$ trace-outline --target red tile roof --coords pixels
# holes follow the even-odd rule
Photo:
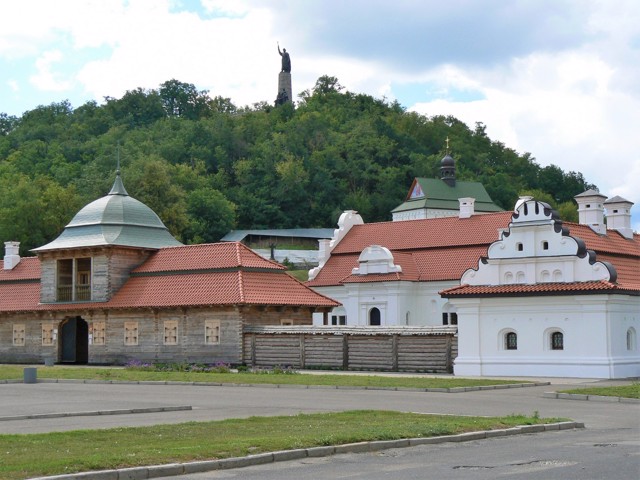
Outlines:
[[[263,258],[244,245],[238,242],[225,242],[221,243],[171,247],[160,249],[143,264],[134,270],[134,273],[202,270],[211,269],[220,269],[244,267],[251,268],[262,268],[280,270],[287,270],[284,266],[272,261]]]
[[[499,239],[499,231],[508,227],[513,211],[490,214],[476,215],[466,219],[455,217],[375,223],[354,226],[334,249],[325,265],[314,279],[306,283],[311,287],[336,286],[346,282],[360,282],[408,280],[408,276],[383,276],[379,275],[359,277],[351,274],[352,269],[358,266],[358,255],[371,244],[386,246],[393,253],[395,261],[404,267],[406,261],[400,261],[399,253],[410,254],[419,272],[418,281],[458,280],[468,268],[478,268],[479,257],[486,256],[489,245]],[[609,262],[615,267],[618,274],[617,283],[629,287],[640,284],[640,236],[635,234],[634,239],[627,239],[615,231],[609,230],[606,235],[598,235],[589,226],[568,222],[564,222],[571,236],[582,239],[588,249],[596,252],[596,260]]]
[[[258,272],[237,270],[233,271],[202,273],[173,274],[131,277],[126,283],[107,304],[108,307],[118,308],[197,306],[232,305],[338,306],[338,303],[311,290],[284,272]]]
[[[553,294],[555,295],[570,294],[585,294],[599,292],[603,293],[616,292],[620,291],[636,295],[640,294],[640,289],[629,288],[603,280],[599,281],[563,283],[514,284],[490,286],[477,286],[463,285],[444,290],[440,292],[442,296],[448,298],[458,296],[468,296],[472,297],[481,296],[517,296]]]
[[[498,239],[499,230],[507,228],[513,212],[501,212],[488,214],[476,215],[469,218],[448,217],[419,220],[373,223],[354,226],[332,252],[332,254],[359,253],[365,248],[373,244],[385,246],[391,251],[408,250],[489,244]]]
[[[134,271],[123,287],[108,302],[40,304],[40,271],[38,258],[23,259],[9,274],[5,270],[0,285],[0,312],[21,311],[72,310],[98,308],[121,308],[232,305],[267,305],[325,307],[335,307],[339,303],[310,289],[286,273],[284,267],[261,257],[243,245],[234,242],[227,243],[174,247],[161,249]]]
[[[22,257],[19,263],[10,270],[4,270],[4,261],[0,259],[0,282],[7,281],[25,280],[34,279],[39,279],[41,274],[40,271],[40,263],[38,257]]]
[[[39,281],[27,282],[29,283],[19,282],[12,283],[4,282],[0,282],[0,312],[30,311],[38,309],[40,297],[40,285]]]

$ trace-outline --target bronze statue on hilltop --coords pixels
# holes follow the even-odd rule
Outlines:
[[[278,42],[278,51],[280,55],[282,58],[282,63],[281,72],[291,73],[291,62],[289,54],[286,50],[286,48],[283,48],[281,52]]]

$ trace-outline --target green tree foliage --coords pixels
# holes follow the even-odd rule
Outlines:
[[[578,172],[564,172],[555,165],[540,167],[529,153],[520,154],[488,136],[481,122],[471,128],[451,115],[428,117],[404,110],[398,103],[349,92],[330,74],[318,78],[313,90],[302,92],[297,106],[289,103],[276,107],[266,101],[238,109],[229,98],[210,95],[174,78],[151,90],[137,89],[126,92],[120,99],[106,97],[102,106],[92,101],[73,109],[67,100],[36,108],[17,118],[0,113],[0,241],[19,240],[24,251],[51,241],[82,206],[106,194],[114,180],[118,143],[125,186],[130,194],[153,209],[176,237],[187,243],[215,242],[232,228],[332,227],[343,209],[357,209],[368,222],[390,220],[390,210],[402,202],[414,176],[438,177],[440,161],[445,153],[445,138],[449,138],[450,150],[456,161],[458,179],[481,181],[497,204],[510,210],[521,193],[529,191],[551,204],[568,220],[574,220],[573,196],[592,187]]]

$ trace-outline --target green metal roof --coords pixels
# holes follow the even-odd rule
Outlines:
[[[496,212],[504,210],[494,204],[489,195],[482,184],[478,182],[456,181],[455,185],[451,186],[439,179],[425,178],[416,178],[407,196],[407,200],[391,211],[398,212],[423,208],[436,209],[440,209],[459,210],[459,198],[471,197],[475,199],[475,203],[474,210],[478,212]],[[411,195],[415,188],[416,182],[423,192],[423,196],[411,198]]]
[[[129,196],[124,187],[118,172],[115,182],[109,194],[87,205],[78,212],[60,235],[54,241],[32,250],[37,252],[61,249],[110,245],[157,249],[165,247],[183,245],[173,237],[155,212],[141,202]]]

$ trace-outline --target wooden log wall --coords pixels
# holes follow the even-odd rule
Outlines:
[[[376,327],[268,327],[250,326],[243,329],[243,359],[245,364],[256,367],[287,366],[297,368],[431,372],[436,373],[453,373],[453,361],[457,353],[457,329],[453,327],[392,328]]]

